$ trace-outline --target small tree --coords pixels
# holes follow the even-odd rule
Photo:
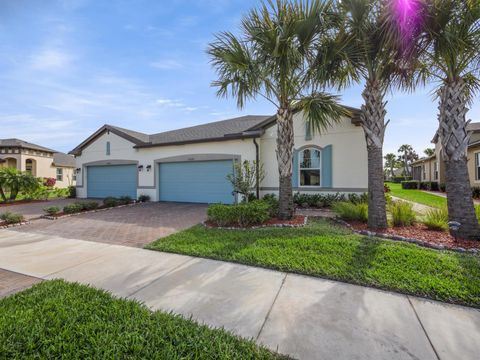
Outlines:
[[[9,200],[14,201],[20,191],[33,191],[40,186],[40,181],[29,173],[25,172],[21,172],[14,168],[2,168],[0,171],[0,195],[3,201],[7,201],[7,197],[6,194],[9,193]]]
[[[247,203],[249,200],[249,196],[252,190],[255,189],[264,178],[265,176],[265,172],[262,164],[257,164],[256,161],[250,162],[246,160],[242,163],[237,162],[234,165],[232,174],[227,175],[227,178],[231,183],[236,194],[241,194],[244,198]]]

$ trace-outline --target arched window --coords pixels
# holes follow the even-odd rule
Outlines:
[[[309,148],[302,150],[299,154],[299,185],[304,187],[313,186],[321,186],[321,150],[314,148]]]

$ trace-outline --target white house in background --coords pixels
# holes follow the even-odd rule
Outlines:
[[[148,195],[154,201],[216,203],[233,203],[237,200],[232,193],[232,188],[225,177],[232,172],[234,162],[247,160],[252,161],[258,159],[267,173],[260,186],[260,194],[278,193],[279,179],[276,156],[277,125],[275,116],[246,116],[172,131],[150,135],[109,125],[105,125],[70,152],[76,157],[77,184],[77,197],[101,198],[109,196],[128,196],[135,198],[141,195]],[[352,118],[346,118],[323,134],[309,134],[301,112],[294,116],[295,147],[293,170],[293,188],[295,192],[316,193],[361,193],[367,191],[367,155],[366,142],[360,122],[358,109],[348,108],[352,113]]]

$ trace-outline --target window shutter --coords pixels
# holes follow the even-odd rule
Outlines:
[[[298,172],[299,166],[299,161],[298,157],[299,153],[297,150],[294,150],[293,155],[293,159],[292,178],[292,187],[296,188],[297,187],[299,182],[298,180],[298,176],[299,170]]]
[[[332,186],[332,145],[327,145],[329,146],[324,147],[321,153],[322,155],[322,173],[321,175],[322,179],[321,186],[325,188],[331,188]]]
[[[305,140],[308,141],[312,140],[312,137],[311,128],[308,123],[305,123]]]

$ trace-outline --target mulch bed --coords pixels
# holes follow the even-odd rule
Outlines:
[[[480,249],[480,241],[473,241],[458,239],[457,240],[447,232],[428,230],[424,224],[417,224],[413,226],[405,227],[389,228],[385,230],[377,230],[375,232],[391,236],[398,236],[416,239],[434,245],[441,245],[449,249],[457,248],[472,249]],[[358,222],[348,222],[356,231],[369,230],[367,224]]]
[[[275,218],[272,218],[261,224],[247,227],[241,227],[233,225],[232,226],[224,227],[219,226],[215,223],[211,221],[205,221],[204,224],[205,226],[213,228],[232,229],[250,229],[268,227],[300,227],[305,225],[306,221],[306,216],[302,215],[296,215],[293,219],[289,220],[283,220]]]

